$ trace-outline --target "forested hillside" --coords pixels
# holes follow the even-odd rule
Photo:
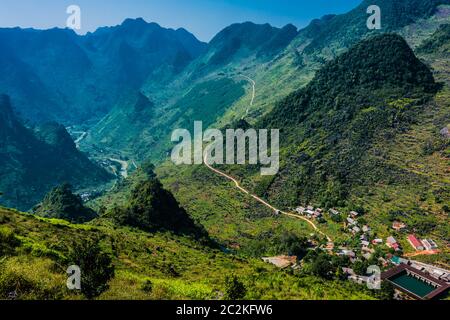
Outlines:
[[[282,131],[285,165],[280,174],[273,182],[274,192],[282,199],[284,205],[295,205],[299,198],[307,202],[313,199],[328,207],[342,205],[352,190],[352,186],[374,184],[401,176],[402,172],[395,172],[394,168],[385,167],[376,155],[368,153],[375,137],[388,137],[407,129],[415,120],[417,115],[438,89],[431,73],[424,64],[416,58],[406,42],[398,35],[383,35],[367,39],[358,44],[319,71],[316,76],[307,87],[293,94],[278,104],[274,111],[261,120],[260,127],[280,128]]]
[[[104,183],[112,178],[109,173],[90,161],[87,156],[77,150],[73,141],[63,126],[53,123],[44,124],[37,127],[33,130],[24,126],[14,113],[8,96],[2,94],[0,101],[0,189],[3,194],[0,199],[0,203],[6,206],[27,210],[38,203],[48,191],[57,185],[66,182],[71,183],[75,186],[93,186]]]

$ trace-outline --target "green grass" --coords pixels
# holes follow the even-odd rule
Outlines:
[[[212,172],[204,166],[190,166],[180,167],[168,162],[157,169],[158,176],[166,187],[171,190],[184,208],[207,229],[210,235],[222,244],[234,249],[238,249],[240,253],[250,254],[262,242],[266,242],[267,254],[275,253],[270,249],[274,241],[275,237],[287,232],[291,232],[300,236],[308,236],[314,231],[307,223],[303,221],[282,216],[276,216],[271,210],[260,204],[252,198],[236,189],[234,184]]]
[[[18,212],[0,208],[0,219],[2,234],[8,232],[19,240],[19,245],[11,247],[13,251],[0,257],[0,298],[7,298],[10,292],[17,290],[18,299],[82,299],[83,297],[65,288],[66,279],[64,258],[71,243],[100,237],[102,249],[112,255],[116,271],[115,277],[110,283],[110,288],[98,299],[216,299],[222,297],[225,276],[229,274],[237,274],[248,288],[247,299],[370,299],[369,295],[353,284],[345,282],[328,282],[312,277],[299,277],[266,264],[258,259],[245,258],[206,247],[189,238],[177,236],[170,233],[157,233],[151,234],[127,228],[120,228],[103,219],[97,220],[88,226],[82,225],[64,224]],[[153,284],[151,292],[145,291],[145,285],[149,280]]]

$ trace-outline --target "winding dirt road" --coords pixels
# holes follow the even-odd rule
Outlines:
[[[205,152],[204,159],[204,163],[210,170],[219,175],[226,178],[234,183],[237,189],[246,194],[250,196],[265,206],[277,213],[307,222],[316,232],[325,237],[326,237],[329,242],[333,242],[331,238],[320,230],[313,221],[310,220],[305,217],[292,213],[286,212],[278,209],[259,197],[251,193],[240,185],[239,181],[227,174],[213,167],[208,163],[207,155]],[[248,76],[242,75],[241,76],[247,79],[252,85],[253,90],[252,94],[252,98],[249,106],[247,109],[247,116],[249,111],[253,104],[255,98],[256,92],[256,82]]]
[[[277,213],[307,222],[316,232],[325,237],[326,237],[329,242],[332,242],[332,239],[318,228],[315,223],[305,217],[297,215],[293,213],[286,212],[278,209],[259,197],[251,193],[240,185],[240,184],[236,179],[229,175],[211,166],[208,162],[206,153],[204,157],[204,162],[207,167],[212,171],[219,175],[220,175],[233,182],[238,189],[242,192],[250,196],[265,206]]]
[[[249,112],[249,110],[253,105],[256,95],[256,82],[251,78],[245,75],[240,75],[243,77],[247,80],[252,84],[252,96],[251,101],[249,107],[247,107],[246,112],[246,116],[248,116]]]
[[[292,213],[286,212],[276,208],[266,201],[255,195],[251,193],[240,185],[239,181],[224,172],[212,167],[208,162],[208,157],[206,153],[205,153],[203,161],[208,169],[221,176],[233,182],[237,189],[246,194],[273,211],[277,214],[281,214],[286,216],[307,222],[316,232],[325,237],[326,237],[329,242],[332,242],[331,238],[320,230],[315,223],[305,217]],[[246,114],[248,115],[250,108],[252,107],[255,100],[256,92],[256,82],[251,78],[245,75],[240,75],[249,81],[252,85],[252,99],[249,106],[247,108]]]

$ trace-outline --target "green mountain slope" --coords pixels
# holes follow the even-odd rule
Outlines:
[[[327,15],[320,19],[313,20],[306,28],[300,30],[297,35],[286,48],[271,61],[247,69],[242,71],[256,81],[257,93],[252,107],[247,111],[249,97],[242,99],[233,105],[219,123],[223,125],[245,116],[252,123],[256,122],[261,115],[270,111],[278,100],[306,85],[324,64],[346,51],[352,45],[364,38],[376,34],[388,32],[395,32],[401,34],[410,44],[419,43],[437,29],[439,25],[450,21],[450,16],[446,0],[442,1],[392,1],[364,1],[356,8],[347,13],[339,15]],[[365,24],[369,16],[366,12],[369,5],[379,5],[382,13],[382,30],[369,30]]]
[[[25,210],[30,208],[38,202],[53,187],[66,181],[77,187],[84,186],[93,186],[107,181],[111,178],[108,173],[93,163],[83,154],[77,150],[73,141],[63,126],[53,123],[40,126],[34,131],[25,127],[15,116],[8,96],[2,95],[0,100],[0,188],[4,194],[0,200],[3,205],[19,208]]]
[[[92,220],[97,217],[97,214],[91,209],[84,206],[81,197],[73,194],[70,185],[64,184],[55,188],[48,193],[40,204],[33,208],[33,214],[35,214],[42,217],[60,219],[69,221],[73,223],[83,223]]]
[[[366,12],[368,7],[372,5],[377,5],[381,10],[382,28],[381,32],[391,32],[396,31],[422,18],[426,18],[432,16],[439,5],[450,4],[449,0],[399,0],[395,1],[385,0],[375,0],[377,1],[364,0],[357,8],[345,14],[325,18],[320,21],[316,21],[298,37],[312,38],[309,44],[304,48],[304,52],[308,54],[315,52],[332,52],[337,53],[342,49],[350,46],[366,35],[374,33],[366,27],[366,21],[369,16]]]
[[[124,151],[127,155],[136,157],[140,160],[150,157],[153,161],[160,161],[167,155],[167,151],[171,149],[170,136],[173,129],[178,128],[192,129],[194,121],[203,121],[205,127],[215,123],[220,120],[230,107],[245,96],[245,91],[248,81],[237,69],[253,68],[257,65],[269,61],[286,47],[297,34],[296,27],[289,25],[280,29],[267,25],[259,25],[247,22],[247,23],[232,25],[221,32],[209,43],[204,53],[187,66],[174,80],[168,83],[147,82],[143,87],[143,93],[152,99],[155,105],[155,112],[153,117],[144,117],[146,128],[136,127],[124,135],[117,134],[129,129],[129,120],[120,118],[121,108],[126,108],[126,104],[119,105],[106,116],[103,120],[93,127],[88,138],[83,145],[88,151],[90,144],[100,142],[103,149],[113,149],[115,144],[124,145],[127,139],[127,146]]]
[[[404,40],[395,35],[384,35],[363,41],[322,69],[307,87],[288,97],[261,121],[260,125],[282,128],[282,167],[279,174],[272,179],[262,179],[256,175],[248,180],[248,173],[241,169],[233,172],[236,177],[241,175],[244,184],[266,198],[271,203],[287,208],[311,203],[323,207],[337,207],[346,212],[358,208],[366,213],[365,219],[376,233],[387,236],[393,232],[389,227],[393,220],[404,221],[409,229],[423,237],[429,236],[439,240],[444,248],[450,231],[448,225],[449,184],[448,167],[448,151],[449,141],[440,132],[448,123],[450,112],[448,101],[449,65],[445,53],[439,52],[421,57],[433,68],[435,77],[445,85],[434,95],[435,82],[428,68],[416,58]],[[426,261],[448,263],[448,253],[445,249],[442,255],[422,258]],[[334,222],[329,221],[322,228],[340,238]],[[401,234],[396,234],[401,240],[403,248],[409,252],[410,247]]]
[[[286,162],[281,174],[273,182],[274,186],[283,186],[280,196],[285,204],[294,205],[299,198],[307,201],[313,198],[322,200],[322,204],[329,207],[339,205],[339,201],[345,200],[345,193],[351,192],[351,185],[376,183],[395,173],[387,168],[383,168],[383,164],[367,152],[375,136],[390,135],[407,128],[408,124],[414,121],[415,115],[437,87],[431,73],[417,58],[404,40],[397,35],[384,35],[363,41],[319,71],[314,79],[305,89],[293,94],[283,101],[268,115],[261,122],[261,127],[281,128],[284,143]]]
[[[445,24],[440,27],[433,35],[431,38],[426,40],[418,49],[418,53],[437,53],[442,52],[440,53],[450,54],[450,49],[448,45],[450,42],[450,24]]]
[[[180,123],[176,118],[186,118],[186,114],[193,114],[190,119],[198,120],[217,127],[222,127],[245,117],[250,123],[254,123],[263,115],[269,112],[278,100],[306,85],[327,60],[334,58],[360,39],[381,32],[366,28],[368,2],[365,1],[358,7],[346,14],[335,16],[330,15],[312,22],[307,28],[297,31],[294,26],[289,25],[281,29],[274,28],[269,25],[256,25],[252,23],[234,24],[224,29],[209,43],[205,53],[196,59],[172,81],[167,84],[148,83],[143,86],[143,93],[152,99],[155,105],[157,122],[147,117],[147,128],[137,128],[122,136],[118,134],[116,129],[110,129],[104,125],[104,120],[123,133],[129,122],[119,120],[117,110],[113,111],[100,123],[91,130],[92,139],[87,139],[83,145],[84,150],[90,151],[89,145],[99,141],[104,141],[102,149],[114,149],[111,141],[130,141],[124,150],[127,156],[139,160],[149,157],[154,161],[160,162],[171,148],[169,141],[171,131],[176,128],[191,128],[193,123]],[[380,5],[383,15],[383,32],[390,31],[403,32],[403,28],[411,25],[418,21],[431,19],[442,4],[447,4],[446,0],[410,2],[403,1],[379,1],[373,4]],[[210,110],[220,110],[213,119],[202,111],[193,113],[190,107],[191,103],[201,105],[207,100]],[[217,84],[231,92],[243,91],[240,87],[246,88],[246,94],[233,95],[228,99],[218,99],[224,94],[215,88]],[[255,84],[256,95],[251,107],[248,101],[252,100],[253,80]],[[200,90],[208,93],[210,99],[204,99],[202,94],[196,94]],[[430,24],[427,28],[432,30],[440,24]],[[226,85],[223,81],[234,81]]]
[[[448,141],[442,139],[440,131],[447,126],[450,112],[448,101],[450,65],[444,53],[421,56],[432,69],[437,80],[446,85],[434,96],[436,85],[430,71],[414,54],[402,38],[392,34],[371,39],[358,44],[348,53],[330,63],[320,71],[310,85],[285,99],[258,124],[264,127],[271,126],[282,129],[282,167],[278,176],[261,178],[257,169],[240,166],[221,166],[223,170],[240,180],[242,184],[272,204],[286,209],[307,204],[326,207],[336,206],[344,212],[363,207],[374,233],[382,237],[392,235],[390,225],[394,219],[403,221],[420,235],[434,237],[444,248],[449,234],[447,209],[449,204],[448,191]],[[237,244],[244,251],[268,252],[268,246],[257,242],[269,242],[279,230],[275,226],[280,223],[298,235],[309,235],[312,230],[300,222],[276,217],[260,208],[253,199],[239,192],[232,184],[203,167],[182,168],[166,163],[157,170],[164,184],[173,192],[183,205],[205,225],[210,233],[233,247]],[[353,240],[342,230],[342,224],[329,219],[319,227],[339,243],[347,244]],[[416,257],[425,261],[448,262],[448,252],[429,257]],[[403,235],[396,233],[407,253],[411,250]],[[225,239],[232,239],[230,244]]]
[[[365,29],[356,37],[349,31],[350,39],[345,39],[345,34],[339,37],[329,39],[338,50],[312,50],[306,53],[304,49],[315,39],[321,28],[326,29],[332,34],[332,27],[327,26],[337,16],[328,16],[312,22],[308,28],[299,31],[298,35],[286,48],[267,60],[255,60],[244,54],[244,60],[235,59],[240,54],[232,54],[232,60],[223,60],[226,67],[217,69],[208,65],[208,61],[214,54],[216,49],[193,62],[177,81],[172,82],[173,91],[186,89],[189,93],[190,79],[202,78],[202,74],[213,74],[216,69],[219,76],[230,76],[236,79],[246,79],[242,76],[249,76],[256,81],[256,95],[253,106],[249,108],[252,90],[250,82],[247,88],[247,94],[236,100],[218,120],[215,126],[222,127],[244,117],[250,122],[254,123],[273,108],[280,99],[306,85],[328,60],[347,50],[346,46],[379,32]],[[311,231],[306,225],[287,219],[276,219],[250,199],[242,195],[226,182],[212,174],[205,168],[181,168],[165,163],[158,171],[165,186],[170,189],[190,214],[198,218],[214,237],[232,247],[239,247],[250,252],[257,247],[254,251],[269,253],[270,249],[262,243],[267,243],[276,235],[287,231],[284,227],[300,235],[308,235]],[[417,200],[413,196],[413,188],[406,188],[405,184],[389,185],[398,197],[389,198],[381,189],[388,188],[386,184],[381,183],[375,188],[359,185],[359,180],[353,193],[339,186],[330,186],[330,201],[337,201],[341,197],[346,198],[349,208],[354,208],[361,204],[373,210],[373,214],[381,218],[376,223],[376,229],[387,236],[389,232],[386,226],[389,225],[388,213],[399,208],[406,211],[414,207]],[[416,11],[417,6],[408,6],[408,2],[400,1],[390,4],[391,10],[385,10],[384,14],[387,22],[384,26],[406,36],[407,43],[416,43],[427,37],[441,24],[449,19],[447,6],[435,10],[440,1],[418,4],[419,8],[429,8],[424,11]],[[249,179],[249,170],[244,168],[229,168],[228,170],[256,193],[282,205],[293,206],[314,199],[314,194],[305,199],[291,190],[302,190],[302,186],[291,185],[291,178],[286,186],[281,178],[276,184],[272,179],[253,176]],[[412,68],[413,73],[406,72],[403,78],[397,78],[391,74],[388,92],[372,92],[367,88],[362,89],[361,96],[367,92],[375,107],[383,101],[373,96],[379,93],[381,97],[391,93],[393,97],[402,97],[403,93],[416,86],[413,82],[405,87],[399,83],[410,78],[416,71]],[[338,18],[343,24],[339,30],[353,30],[353,24],[365,25],[368,16],[361,5],[357,11],[354,10],[345,17],[353,16],[353,19]],[[399,161],[408,162],[410,154],[404,155],[398,160],[396,154],[391,157],[396,160],[394,164],[389,162],[386,166],[393,167],[393,173],[404,175],[407,182],[415,181],[419,175],[411,168],[397,167]],[[445,159],[433,159],[439,174],[429,178],[437,184],[436,193],[441,194],[440,189],[446,184]],[[418,101],[403,100],[393,104],[393,108],[412,105],[414,110],[413,120],[418,121],[425,113],[415,108],[423,105],[421,90],[426,88],[418,88]],[[440,216],[444,205],[436,203],[432,192],[426,193],[431,204],[421,203],[420,208],[431,206],[426,211],[439,215],[438,220],[444,219]],[[368,127],[368,137],[373,131],[377,133],[377,123],[371,124],[373,110],[367,110],[367,116],[363,111],[358,123]],[[331,223],[322,227],[341,238],[340,225]],[[315,130],[322,125],[323,118],[328,114],[322,114],[311,122],[311,127]],[[295,149],[286,151],[286,162],[291,163],[292,158],[303,158],[297,154]],[[385,149],[388,140],[375,138],[371,143]],[[411,57],[411,52],[402,41],[402,52],[409,54],[402,56],[400,66],[404,66],[403,58]],[[419,225],[426,222],[426,216],[416,215],[414,224]],[[161,90],[159,98],[170,102],[168,91]],[[411,126],[408,118],[405,126],[395,133],[397,137]],[[322,146],[312,152],[316,159],[320,159],[322,150]],[[419,139],[414,144],[413,150],[424,145],[425,141]],[[439,123],[445,122],[445,106],[440,114]],[[388,61],[392,53],[385,53],[378,59]],[[351,104],[372,102],[365,98],[360,101],[351,101]],[[148,92],[158,95],[156,88],[147,88]],[[395,141],[389,148],[401,150]],[[436,69],[437,75],[445,69],[445,65]],[[379,72],[372,66],[372,74],[380,76]],[[398,71],[396,64],[386,68],[391,73],[390,67]],[[362,131],[360,139],[364,142],[366,133]],[[374,147],[370,152],[377,154],[381,152]],[[345,121],[351,115],[345,114],[341,116]],[[377,82],[382,84],[384,79],[376,77]],[[384,8],[389,2],[378,2]],[[171,102],[165,110],[171,113]],[[425,72],[424,85],[430,72]],[[446,233],[445,229],[439,228],[439,234]],[[394,21],[399,14],[401,18],[398,23]],[[343,103],[349,100],[345,97],[338,103]],[[379,158],[376,163],[383,163],[384,158]],[[351,150],[343,151],[352,157]],[[369,72],[366,79],[371,81]],[[323,162],[333,160],[323,158]],[[371,190],[376,190],[373,198]],[[420,154],[414,158],[422,159]],[[210,104],[210,108],[214,109],[215,105]],[[285,117],[279,116],[284,120],[290,120]],[[446,60],[440,58],[443,65]],[[378,175],[377,169],[372,175]],[[425,190],[427,184],[422,181]],[[382,119],[384,115],[376,114]],[[337,113],[336,109],[329,112]],[[169,147],[162,150],[170,151]],[[420,160],[420,166],[425,161]],[[320,201],[314,203],[319,205]]]
[[[171,231],[177,234],[191,235],[197,238],[203,238],[207,240],[208,236],[203,227],[195,223],[183,208],[179,206],[178,202],[170,192],[164,189],[162,185],[152,170],[152,165],[143,174],[145,178],[133,188],[126,202],[123,206],[115,206],[107,213],[119,224],[133,227],[150,232],[159,231]]]

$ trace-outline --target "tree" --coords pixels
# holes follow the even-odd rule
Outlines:
[[[280,253],[287,254],[297,256],[299,260],[303,258],[307,253],[309,245],[307,237],[299,238],[296,234],[289,232],[284,232],[277,241],[279,241],[278,250],[276,250]]]
[[[361,275],[366,275],[367,269],[369,266],[369,264],[368,263],[364,261],[358,260],[353,265],[353,270],[354,270],[356,274]]]
[[[315,275],[325,279],[332,279],[334,274],[335,274],[335,268],[329,260],[329,257],[325,254],[321,254],[317,256],[317,258],[312,262],[311,267],[311,272]]]
[[[334,215],[334,213],[331,217],[331,220],[336,223],[342,223],[343,221],[343,219],[341,215],[340,214],[338,215]]]
[[[247,292],[247,290],[244,284],[240,281],[236,275],[231,275],[233,276],[227,276],[225,279],[225,297],[223,297],[227,300],[240,300],[244,298]]]
[[[99,245],[99,239],[93,239],[95,240],[90,240],[80,243],[76,243],[72,248],[69,254],[68,260],[70,264],[79,266],[81,271],[81,291],[87,299],[94,299],[100,295],[109,288],[108,282],[114,277],[114,268],[111,257],[107,254],[103,252]]]
[[[147,179],[152,179],[156,178],[156,175],[154,171],[155,170],[155,166],[149,161],[145,161],[141,166],[142,171],[144,172],[147,177]]]
[[[393,285],[389,282],[387,281],[383,281],[381,284],[381,288],[380,290],[376,290],[374,291],[375,295],[375,297],[381,300],[393,300],[395,292]]]

